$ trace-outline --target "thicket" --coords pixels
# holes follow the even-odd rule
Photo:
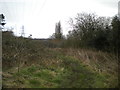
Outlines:
[[[30,63],[34,62],[34,58],[38,59],[42,57],[45,51],[44,45],[39,41],[34,40],[27,38],[14,36],[13,32],[11,31],[3,31],[2,34],[2,59],[3,69],[6,69],[11,67],[16,66],[20,64],[27,64],[28,62]]]
[[[3,59],[4,61],[3,66],[10,63],[7,62],[14,62],[10,65],[7,66],[15,65],[13,63],[17,62],[18,58],[21,57],[27,58],[26,60],[30,58],[38,57],[40,55],[41,55],[40,57],[42,57],[42,54],[45,50],[47,48],[60,48],[58,47],[67,48],[84,48],[88,49],[90,48],[105,51],[115,53],[117,56],[118,58],[120,51],[120,21],[118,17],[119,16],[116,16],[112,18],[104,17],[100,17],[94,14],[82,13],[78,14],[77,15],[75,18],[71,18],[69,22],[72,29],[69,32],[66,39],[63,35],[62,32],[61,24],[60,22],[56,23],[55,30],[56,31],[54,35],[53,33],[53,39],[39,40],[38,41],[33,39],[33,40],[29,38],[19,37],[14,36],[13,32],[9,31],[6,31],[2,32],[3,36],[2,40],[3,48],[2,46],[3,52]],[[26,55],[29,53],[31,55]],[[29,56],[29,58],[27,57],[25,56]],[[40,53],[41,51],[41,54],[37,54]],[[31,54],[36,53],[33,55]]]
[[[68,32],[67,39],[63,40],[62,47],[66,47],[79,48],[93,48],[99,50],[110,52],[117,53],[119,53],[120,51],[119,46],[120,48],[120,21],[118,17],[119,16],[114,16],[113,18],[105,17],[100,17],[94,14],[82,13],[78,14],[77,15],[75,18],[71,18],[69,21],[71,28],[72,29]]]

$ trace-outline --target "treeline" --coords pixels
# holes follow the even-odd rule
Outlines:
[[[71,27],[71,29],[68,33],[67,38],[63,40],[65,42],[62,42],[62,47],[66,47],[79,48],[94,48],[98,50],[100,50],[112,52],[119,52],[120,42],[120,36],[119,38],[120,32],[120,21],[118,17],[119,16],[112,17],[114,18],[106,17],[100,17],[94,14],[82,13],[78,14],[77,15],[75,18],[71,18],[69,22]]]

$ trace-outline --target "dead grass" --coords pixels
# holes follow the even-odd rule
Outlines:
[[[84,49],[73,49],[69,48],[71,49],[53,49],[61,52],[62,52],[62,53],[67,55],[70,56],[74,56],[72,57],[76,58],[86,65],[87,65],[92,69],[95,71],[99,72],[100,73],[107,73],[117,75],[118,73],[118,62],[116,56],[110,53],[99,51]]]

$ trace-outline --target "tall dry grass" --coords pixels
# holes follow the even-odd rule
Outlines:
[[[118,73],[118,62],[117,58],[114,54],[106,52],[99,51],[88,49],[73,49],[69,48],[71,49],[55,49],[60,51],[63,52],[65,54],[72,56],[76,58],[81,62],[88,66],[95,71],[99,72],[100,73],[107,73],[117,75]]]

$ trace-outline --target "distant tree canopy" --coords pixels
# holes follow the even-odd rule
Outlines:
[[[69,22],[71,29],[68,33],[67,35],[67,39],[64,39],[63,38],[61,26],[60,20],[55,26],[55,33],[50,37],[58,40],[63,39],[62,41],[63,41],[61,46],[63,47],[82,48],[94,48],[98,50],[101,50],[111,52],[120,52],[120,20],[117,15],[112,18],[108,17],[100,17],[93,13],[79,13],[75,18],[71,18]]]
[[[56,22],[55,29],[55,38],[57,39],[61,39],[62,37],[62,30],[60,20],[57,24]]]
[[[77,17],[73,19],[70,20],[70,26],[72,26],[72,30],[70,31],[69,32],[67,36],[67,40],[68,46],[70,46],[76,48],[82,47],[89,48],[95,48],[99,50],[106,50],[110,51],[114,46],[114,50],[116,46],[119,47],[120,45],[120,40],[118,36],[119,34],[120,36],[120,21],[116,15],[111,21],[111,18],[101,17],[96,16],[98,15],[85,13],[79,13],[81,14],[77,14]],[[115,43],[116,45],[114,45]],[[119,46],[118,45],[119,43]]]
[[[59,39],[63,39],[62,29],[60,21],[59,22],[55,24],[55,33],[53,33],[53,36],[52,34],[51,38],[61,40]]]

